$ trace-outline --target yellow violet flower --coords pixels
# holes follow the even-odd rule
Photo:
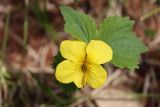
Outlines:
[[[63,83],[69,83],[74,82],[75,84],[78,88],[82,88],[83,86],[88,85],[92,87],[93,88],[97,88],[101,86],[105,83],[107,77],[107,73],[103,67],[99,64],[103,64],[111,60],[113,55],[113,54],[112,50],[110,46],[104,42],[99,40],[91,40],[88,44],[84,42],[80,41],[72,40],[66,40],[62,42],[60,46],[60,51],[63,57],[66,59],[57,66],[55,75],[58,81],[62,82]]]

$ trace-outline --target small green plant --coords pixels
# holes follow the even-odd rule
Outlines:
[[[66,40],[61,43],[60,48],[61,55],[66,59],[57,65],[56,71],[55,73],[57,80],[65,84],[73,82],[79,89],[87,85],[91,86],[93,88],[97,88],[103,85],[107,77],[107,73],[104,69],[100,64],[103,64],[110,61],[114,65],[120,68],[127,68],[131,70],[137,69],[141,52],[142,53],[148,50],[142,42],[138,39],[132,31],[133,26],[134,22],[127,17],[113,16],[108,17],[102,21],[100,25],[96,27],[94,20],[89,16],[83,13],[76,11],[69,7],[65,6],[61,6],[60,9],[65,21],[64,30],[77,40]]]

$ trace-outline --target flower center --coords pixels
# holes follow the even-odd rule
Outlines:
[[[87,63],[86,58],[87,60],[87,54],[84,59],[83,63],[81,67],[82,67],[83,77],[82,81],[82,85],[85,86],[87,82],[87,69],[88,71],[87,67]]]
[[[82,70],[83,74],[82,85],[85,86],[87,81],[87,67],[85,62],[83,65],[82,63]]]

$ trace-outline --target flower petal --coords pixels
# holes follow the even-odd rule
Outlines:
[[[87,65],[88,70],[87,73],[87,84],[91,86],[93,88],[98,88],[102,86],[105,82],[107,77],[107,73],[103,67],[100,65],[91,63]]]
[[[110,46],[104,42],[99,40],[90,40],[92,41],[88,44],[87,49],[87,62],[90,62],[98,64],[102,64],[111,60],[112,58],[112,54],[113,56],[112,50]]]
[[[66,60],[64,61],[59,64],[58,65],[56,69],[56,71],[55,75],[57,80],[63,83],[69,83],[74,82],[78,88],[81,88],[82,86],[83,72],[81,71],[80,64],[76,63],[73,62],[69,60]]]
[[[81,62],[85,59],[86,53],[86,48],[87,44],[84,42],[72,40],[66,40],[62,42],[60,47],[60,51],[63,57],[67,59],[71,60],[75,62]]]

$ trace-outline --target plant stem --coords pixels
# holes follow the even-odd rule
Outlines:
[[[141,17],[140,18],[141,21],[143,21],[152,16],[155,14],[156,14],[160,12],[160,7],[158,8],[157,8],[145,14]]]
[[[6,13],[5,19],[5,23],[4,32],[2,45],[1,49],[2,51],[1,52],[1,56],[0,57],[2,57],[2,60],[5,56],[5,54],[8,40],[9,32],[9,27],[10,13],[10,7],[9,7]]]
[[[26,49],[26,46],[28,38],[28,8],[29,0],[25,0],[25,16],[23,30],[23,44]]]

